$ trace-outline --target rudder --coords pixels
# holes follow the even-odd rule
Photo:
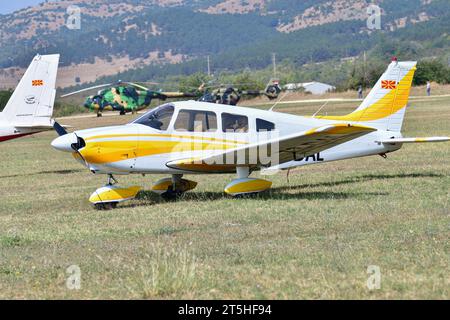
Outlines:
[[[7,104],[2,113],[3,117],[10,123],[18,127],[23,126],[46,126],[51,125],[51,120],[56,92],[56,79],[60,55],[37,55],[33,60],[22,78]]]
[[[329,117],[316,117],[323,119],[343,121],[349,121],[373,127],[382,130],[400,132],[402,128],[407,105],[408,105],[410,91],[416,68],[417,62],[401,62],[393,61],[366,98],[357,110],[350,114],[345,116]]]

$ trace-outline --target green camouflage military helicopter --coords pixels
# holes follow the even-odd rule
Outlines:
[[[153,99],[165,100],[169,98],[197,98],[196,94],[177,92],[167,92],[153,91],[141,85],[131,82],[118,81],[116,84],[105,84],[84,89],[61,96],[63,98],[91,90],[108,87],[107,89],[101,90],[96,94],[98,95],[89,96],[83,106],[91,111],[97,112],[97,116],[101,117],[103,111],[119,111],[121,116],[131,112],[134,114],[143,109],[147,108],[151,103]],[[158,83],[150,83],[154,85]]]
[[[199,97],[198,101],[204,102],[217,103],[236,106],[239,102],[243,96],[248,96],[255,97],[263,95],[267,97],[271,100],[277,99],[282,90],[279,85],[279,79],[271,79],[263,91],[259,90],[243,90],[236,88],[232,85],[225,85],[221,84],[217,86],[206,86],[204,83],[198,90]]]

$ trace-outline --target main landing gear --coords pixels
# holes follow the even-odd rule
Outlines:
[[[272,187],[272,182],[260,179],[253,178],[249,178],[250,170],[248,167],[238,167],[237,172],[238,178],[231,182],[225,189],[225,193],[226,193],[234,197],[238,197],[246,195],[258,194],[268,190]],[[151,191],[160,195],[167,200],[175,200],[185,193],[196,188],[197,183],[189,180],[182,179],[183,175],[173,175],[172,178],[167,178],[160,180],[153,185]]]
[[[269,190],[272,186],[272,182],[260,179],[249,178],[250,173],[250,169],[247,167],[238,167],[237,170],[238,179],[231,182],[225,189],[225,193],[226,193],[234,197],[241,197],[239,196],[258,194],[265,191]]]
[[[134,199],[137,195],[141,188],[136,186],[128,188],[122,188],[117,186],[117,181],[111,173],[108,177],[107,183],[105,186],[98,189],[92,194],[89,200],[94,206],[98,210],[108,210],[115,209],[119,203],[130,200]]]
[[[182,179],[183,175],[174,175],[170,178],[161,179],[152,186],[151,191],[158,194],[162,197],[167,200],[175,200],[183,194],[196,188],[197,182],[192,181],[184,179]]]

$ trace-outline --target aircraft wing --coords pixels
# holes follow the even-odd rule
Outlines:
[[[174,169],[198,172],[233,172],[237,166],[247,166],[254,168],[275,165],[272,163],[266,163],[257,156],[262,148],[270,158],[278,160],[278,164],[306,157],[315,154],[370,133],[376,131],[376,129],[364,126],[344,124],[333,124],[314,129],[304,132],[266,141],[262,143],[248,145],[203,158],[195,158],[178,160],[167,163],[167,166]]]

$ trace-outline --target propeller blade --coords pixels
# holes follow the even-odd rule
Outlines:
[[[63,126],[62,126],[57,122],[55,121],[53,125],[53,127],[60,137],[61,136],[66,135],[68,133]]]
[[[143,82],[139,81],[139,83],[153,85],[160,85],[160,83],[156,82]]]
[[[67,94],[61,96],[61,98],[63,98],[74,95],[88,91],[92,90],[106,87],[115,85],[113,84],[102,84],[104,85],[100,85],[87,88],[80,90]]]
[[[74,133],[77,138],[78,142],[77,145],[73,144],[72,147],[72,148],[79,156],[83,161],[86,167],[89,168],[89,164],[88,163],[79,150],[85,146],[85,143],[83,139],[77,136],[76,133]],[[84,144],[84,146],[81,145],[81,143]]]

